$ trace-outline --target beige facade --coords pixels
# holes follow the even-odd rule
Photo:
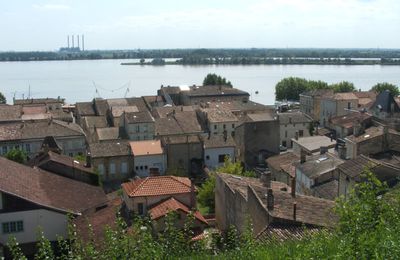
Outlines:
[[[113,157],[100,157],[92,158],[92,165],[95,170],[99,173],[100,178],[103,182],[124,181],[133,176],[133,158],[130,156],[117,156]]]

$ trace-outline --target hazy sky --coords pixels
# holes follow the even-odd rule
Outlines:
[[[260,47],[273,47],[284,48],[288,47],[391,48],[400,48],[400,0],[242,0],[203,0],[199,1],[183,0],[113,0],[18,0],[8,1],[4,0],[1,4],[0,13],[0,50],[54,50],[66,45],[67,34],[85,34],[85,45],[87,49],[181,48]]]

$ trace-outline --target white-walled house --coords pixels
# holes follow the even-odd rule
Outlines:
[[[285,147],[292,148],[292,138],[296,138],[296,133],[298,133],[298,137],[306,137],[310,136],[309,130],[310,128],[310,124],[313,124],[313,121],[311,117],[302,112],[290,112],[286,113],[282,113],[278,114],[279,118],[280,130],[280,144]]]
[[[236,145],[232,137],[228,135],[228,136],[224,137],[224,136],[210,134],[209,136],[203,139],[204,161],[205,165],[210,169],[214,169],[223,165],[224,163],[225,157],[229,157],[233,161],[235,161],[235,151]]]
[[[148,140],[144,141],[138,141],[130,142],[131,151],[133,156],[134,164],[134,170],[136,175],[140,177],[144,177],[162,175],[165,173],[166,167],[166,156],[162,147],[160,140]]]
[[[43,230],[45,237],[51,241],[56,241],[58,235],[67,238],[68,215],[75,216],[82,215],[87,209],[95,209],[103,207],[107,203],[107,199],[101,188],[80,182],[35,168],[31,168],[0,157],[0,245],[6,245],[10,236],[15,236],[23,251],[29,255],[34,253],[34,246],[37,241],[37,232],[39,227]]]

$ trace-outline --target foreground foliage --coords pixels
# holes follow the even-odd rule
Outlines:
[[[38,245],[39,249],[34,259],[180,259],[209,259],[213,258],[224,259],[396,259],[400,254],[400,188],[388,192],[387,186],[379,181],[369,170],[365,171],[366,182],[359,184],[349,195],[346,200],[341,197],[337,202],[336,211],[340,220],[335,230],[323,231],[315,235],[310,235],[299,241],[288,241],[284,242],[272,241],[260,243],[253,240],[251,225],[249,224],[245,232],[240,236],[232,226],[225,234],[211,233],[207,239],[195,242],[191,241],[190,220],[185,226],[184,230],[177,230],[173,224],[173,214],[167,218],[165,231],[156,237],[152,235],[150,222],[142,219],[136,219],[132,228],[127,230],[125,223],[119,218],[115,229],[106,228],[104,234],[104,240],[100,247],[90,240],[83,243],[77,235],[72,225],[69,232],[70,242],[59,239],[57,254],[50,246],[40,230],[38,236],[39,240]],[[11,237],[8,244],[15,259],[25,259],[15,239]]]

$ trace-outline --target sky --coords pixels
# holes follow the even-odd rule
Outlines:
[[[211,48],[385,48],[400,48],[400,0],[198,0],[148,0],[144,1],[132,0],[19,0],[8,1],[3,0],[0,9],[0,51],[35,51],[54,50],[67,45],[67,35],[85,35],[85,49],[98,49]]]

